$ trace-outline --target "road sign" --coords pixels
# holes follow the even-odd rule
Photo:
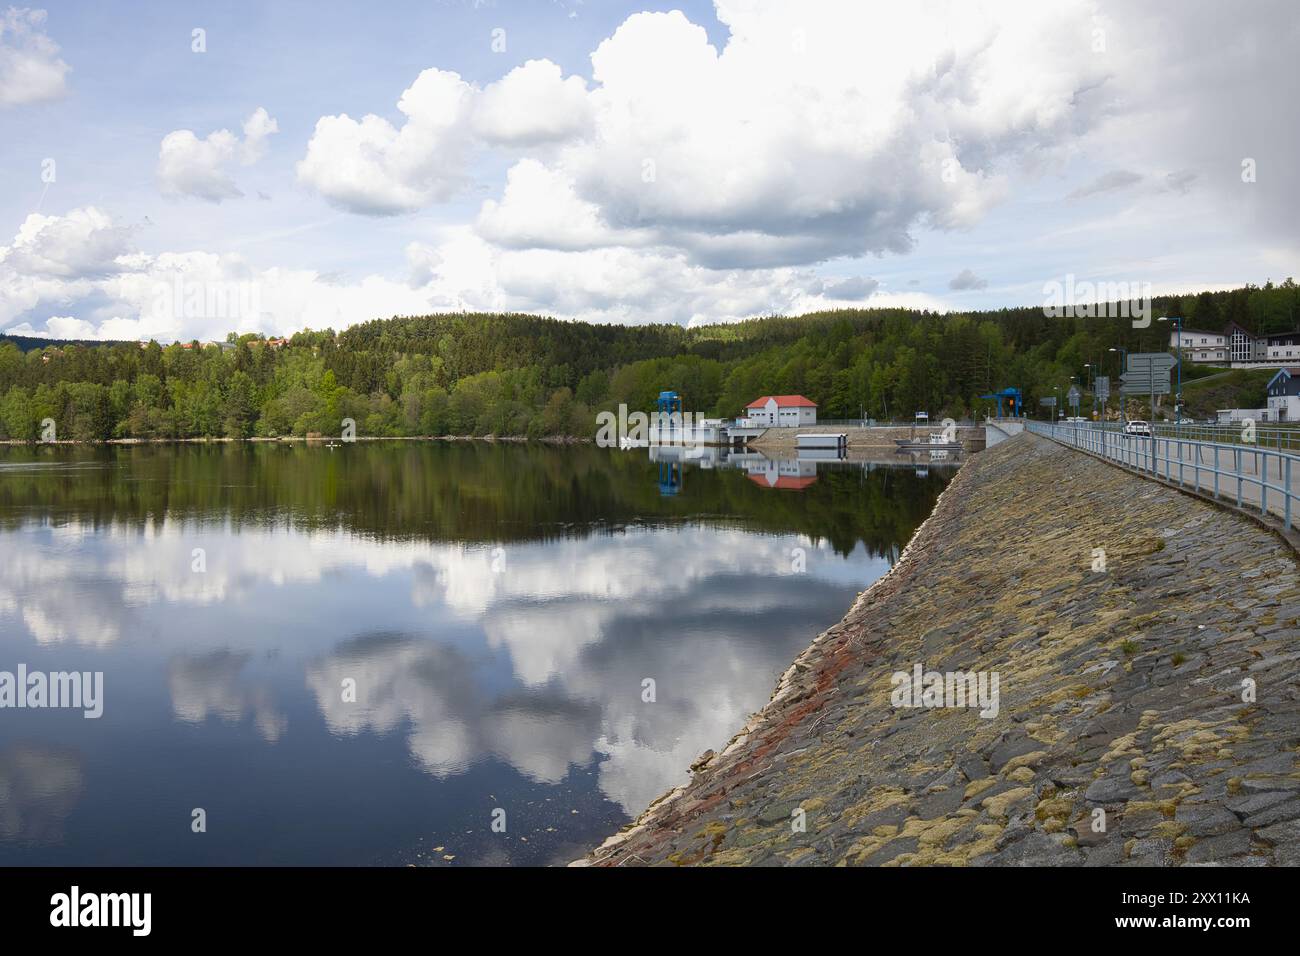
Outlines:
[[[1170,373],[1177,365],[1177,359],[1168,353],[1134,353],[1127,356],[1127,369],[1121,377],[1121,395],[1153,395],[1169,394],[1172,390],[1170,383]]]
[[[1170,380],[1168,373],[1152,375],[1144,372],[1126,372],[1121,377],[1121,390],[1128,391],[1138,387],[1148,389],[1152,385],[1166,385],[1164,391],[1168,391],[1167,387]]]
[[[1051,407],[1055,407],[1057,403],[1057,399],[1054,397],[1050,397],[1046,398],[1040,398],[1040,405]]]
[[[1158,379],[1153,382],[1149,376],[1135,376],[1131,378],[1127,373],[1121,377],[1120,393],[1125,396],[1134,395],[1145,395],[1152,394],[1159,395],[1170,394],[1172,390],[1171,384],[1167,376],[1162,379]]]
[[[1148,373],[1157,375],[1166,374],[1174,369],[1178,363],[1176,357],[1166,352],[1159,353],[1131,353],[1127,355],[1126,373]]]
[[[1097,400],[1104,402],[1109,398],[1110,392],[1110,380],[1108,376],[1097,376],[1095,380],[1094,393]]]
[[[1072,385],[1067,393],[1067,403],[1077,411],[1080,403],[1081,394],[1077,386]]]

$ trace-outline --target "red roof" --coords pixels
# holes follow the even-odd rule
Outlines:
[[[767,487],[773,487],[780,489],[802,490],[817,481],[817,476],[800,477],[782,476],[777,478],[774,484],[763,474],[748,474],[749,479],[757,484]]]
[[[778,407],[809,407],[816,408],[818,404],[801,395],[778,395],[776,396],[763,396],[748,404],[746,408],[756,408],[764,406],[771,399],[775,399]]]

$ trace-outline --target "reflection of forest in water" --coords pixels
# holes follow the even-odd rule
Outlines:
[[[287,523],[304,530],[335,528],[376,539],[475,542],[547,540],[630,525],[660,526],[689,522],[739,526],[756,531],[803,534],[846,555],[860,541],[872,555],[895,556],[930,510],[952,469],[816,462],[816,480],[781,484],[752,480],[754,468],[734,462],[687,461],[677,467],[679,486],[664,494],[663,461],[651,461],[645,449],[616,451],[594,447],[482,442],[365,442],[333,448],[295,443],[259,444],[17,447],[0,450],[0,528],[16,528],[27,518],[141,526],[162,519],[229,524],[235,529]]]
[[[385,442],[329,447],[297,444],[35,447],[0,449],[0,659],[41,668],[103,670],[109,699],[102,721],[46,711],[9,712],[0,725],[0,863],[148,863],[163,865],[258,863],[345,864],[423,861],[440,845],[460,863],[559,863],[572,860],[683,779],[700,752],[721,746],[769,696],[774,682],[813,635],[839,618],[858,592],[885,573],[953,471],[934,467],[732,455],[717,449],[683,460],[684,450],[444,442]],[[221,840],[185,841],[164,820],[196,803],[196,791],[230,823]],[[515,839],[507,843],[485,826],[485,807],[509,807]],[[657,681],[654,702],[642,699],[646,677]],[[355,701],[339,694],[348,679],[358,680]]]

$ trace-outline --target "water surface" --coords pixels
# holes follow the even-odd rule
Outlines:
[[[90,721],[74,710],[0,709],[0,864],[539,864],[567,861],[615,830],[664,790],[680,783],[698,753],[724,744],[764,702],[791,659],[890,566],[952,473],[951,467],[777,460],[714,451],[689,459],[676,450],[401,442],[325,447],[299,444],[0,449],[0,671],[102,671],[104,716]],[[191,831],[195,808],[206,812],[206,833]]]

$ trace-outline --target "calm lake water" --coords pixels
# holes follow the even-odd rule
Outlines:
[[[460,443],[365,443],[333,449],[304,445],[0,448],[0,670],[103,672],[103,714],[96,720],[70,709],[0,709],[0,864],[548,864],[575,859],[682,780],[696,755],[721,745],[767,700],[780,673],[817,632],[840,618],[858,593],[888,569],[953,472],[951,467],[732,458],[717,452],[687,463],[653,451]],[[206,833],[191,832],[195,808],[206,813]],[[497,810],[504,810],[505,833],[492,832]]]

